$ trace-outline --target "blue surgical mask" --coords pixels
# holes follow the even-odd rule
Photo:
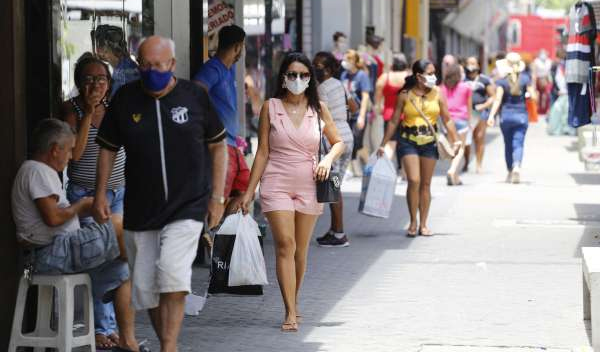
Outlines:
[[[139,70],[144,87],[150,91],[155,92],[159,92],[165,89],[173,76],[173,72],[169,70],[164,72],[151,69],[143,70]]]

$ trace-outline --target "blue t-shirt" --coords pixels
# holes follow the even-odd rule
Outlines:
[[[360,70],[353,74],[348,71],[342,72],[340,80],[341,80],[349,95],[353,97],[357,102],[360,105],[362,98],[362,92],[372,92],[372,86],[368,74],[362,70]],[[359,112],[356,112],[353,117],[358,116]]]
[[[519,76],[519,86],[521,94],[515,96],[510,93],[510,86],[508,81],[508,77],[501,79],[496,82],[496,85],[503,88],[504,93],[502,99],[502,110],[508,109],[513,110],[517,110],[526,111],[526,101],[525,95],[527,91],[527,86],[531,85],[531,78],[527,73],[523,72]]]
[[[122,59],[114,70],[112,77],[111,96],[112,98],[118,89],[122,86],[130,82],[140,79],[140,73],[139,75],[138,65],[129,57],[127,56]]]
[[[209,96],[214,108],[226,130],[227,136],[227,144],[235,146],[239,128],[239,122],[237,114],[237,102],[236,79],[235,65],[232,65],[229,69],[223,64],[219,58],[215,56],[205,63],[194,77],[194,80],[199,81],[207,87]]]

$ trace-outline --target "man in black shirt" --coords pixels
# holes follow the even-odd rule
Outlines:
[[[156,332],[161,342],[161,351],[176,351],[178,337],[184,313],[185,297],[191,290],[192,263],[195,257],[204,219],[208,212],[208,228],[218,225],[223,213],[226,161],[225,130],[211,106],[206,92],[191,82],[172,76],[175,69],[174,44],[172,40],[153,35],[144,41],[139,49],[140,80],[124,85],[114,97],[98,132],[97,143],[102,147],[99,158],[94,214],[97,221],[104,222],[111,213],[104,196],[107,181],[118,149],[123,146],[127,154],[125,174],[127,188],[124,203],[124,226],[128,260],[133,271],[132,304],[137,310],[148,309]]]

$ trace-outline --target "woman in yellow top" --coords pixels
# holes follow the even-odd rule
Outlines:
[[[384,155],[384,147],[396,132],[399,126],[399,134],[397,152],[402,161],[402,166],[406,171],[408,183],[407,192],[407,200],[410,216],[410,224],[406,235],[413,238],[418,234],[425,236],[430,236],[434,233],[427,227],[427,221],[431,199],[430,186],[436,162],[439,157],[434,136],[423,116],[437,129],[438,116],[442,116],[442,121],[448,133],[451,144],[459,140],[454,123],[451,119],[448,111],[446,102],[436,85],[435,66],[428,60],[422,59],[415,62],[412,67],[412,75],[406,78],[406,83],[398,97],[395,110],[391,120],[387,127],[385,135],[377,152],[379,156]],[[419,214],[419,222],[417,222],[417,210]]]

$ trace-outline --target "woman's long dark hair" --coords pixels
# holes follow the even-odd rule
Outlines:
[[[410,76],[406,77],[405,84],[402,90],[404,91],[408,91],[416,86],[417,86],[418,82],[417,78],[417,74],[423,74],[426,72],[426,68],[433,63],[427,59],[421,59],[414,62],[412,66],[412,73]]]
[[[308,101],[308,106],[318,113],[321,113],[321,108],[317,88],[317,82],[314,69],[310,61],[303,53],[297,52],[292,52],[285,55],[278,74],[276,90],[274,97],[277,98],[282,99],[287,95],[288,91],[287,89],[283,87],[285,73],[288,71],[290,65],[295,62],[301,63],[307,67],[310,73],[310,79],[308,87],[304,93]]]

